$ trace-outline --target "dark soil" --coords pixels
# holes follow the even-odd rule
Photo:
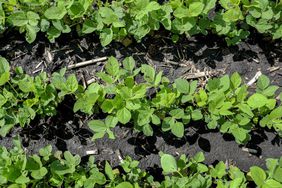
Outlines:
[[[83,38],[68,36],[62,37],[52,44],[40,38],[34,44],[28,44],[21,38],[12,33],[1,39],[0,50],[0,55],[8,59],[12,66],[22,66],[27,73],[34,75],[43,70],[50,74],[70,64],[105,56],[114,56],[121,60],[128,56],[133,56],[138,63],[148,63],[155,66],[157,70],[161,70],[171,79],[184,75],[193,69],[200,71],[225,69],[225,73],[230,74],[236,71],[240,73],[246,81],[250,80],[259,70],[271,78],[272,83],[279,86],[282,92],[282,41],[270,42],[260,36],[253,36],[247,41],[236,46],[228,47],[222,38],[211,35],[205,37],[199,36],[188,39],[182,39],[178,44],[174,44],[162,35],[155,37],[147,37],[142,42],[125,47],[119,43],[114,43],[105,48],[101,47],[96,37],[90,36]],[[119,157],[129,156],[140,161],[141,167],[157,173],[159,162],[158,152],[161,151],[175,155],[185,154],[192,155],[202,150],[205,154],[207,165],[222,160],[229,164],[234,164],[244,170],[254,165],[265,167],[265,159],[270,157],[275,158],[282,156],[282,140],[271,131],[265,130],[258,130],[253,132],[252,139],[245,147],[250,148],[249,152],[242,150],[242,146],[238,145],[230,135],[223,135],[216,131],[206,130],[204,122],[193,122],[187,130],[185,137],[180,140],[167,133],[162,135],[157,129],[154,136],[146,137],[140,133],[134,132],[131,127],[121,127],[117,126],[114,130],[117,138],[113,141],[107,138],[91,141],[92,134],[87,127],[87,120],[96,117],[86,117],[80,114],[72,114],[73,99],[69,98],[61,104],[55,117],[35,120],[26,128],[15,128],[6,138],[0,138],[0,144],[7,147],[11,147],[13,137],[19,134],[23,140],[23,144],[27,152],[31,154],[36,153],[41,147],[51,144],[55,150],[69,150],[75,154],[86,156],[86,151],[93,150],[98,161],[108,160],[114,166],[119,163]],[[83,75],[88,79],[92,78],[102,67],[104,63],[97,64],[70,71],[76,73],[79,78]],[[190,65],[183,67],[176,63]]]

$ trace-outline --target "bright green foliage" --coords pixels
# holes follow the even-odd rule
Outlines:
[[[67,187],[83,188],[104,187],[131,187],[139,185],[141,187],[151,187],[148,185],[154,185],[153,177],[138,168],[138,161],[133,161],[129,156],[120,164],[126,173],[122,173],[117,169],[113,169],[107,161],[102,171],[95,163],[94,157],[90,157],[87,163],[82,163],[81,158],[77,155],[72,155],[69,151],[52,153],[52,146],[47,146],[39,150],[39,155],[34,155],[30,156],[26,155],[21,146],[20,142],[18,140],[15,148],[8,150],[4,147],[0,147],[0,186],[3,187]]]
[[[282,186],[282,158],[278,159],[271,159],[271,158],[266,160],[267,171],[265,171],[259,167],[257,167],[255,166],[250,168],[250,172],[248,174],[259,188],[271,188],[269,187],[277,188]]]
[[[100,120],[94,120],[90,121],[88,125],[90,129],[94,131],[95,133],[96,134],[92,137],[95,139],[104,137],[105,133],[107,133],[110,139],[114,139],[115,137],[112,131],[111,132],[111,128],[113,128],[117,125],[118,121],[118,117],[108,116],[107,117],[104,122]]]
[[[228,166],[221,161],[214,166],[208,166],[203,163],[205,159],[204,155],[201,151],[189,159],[183,154],[177,159],[171,155],[160,152],[160,162],[164,179],[159,181],[155,181],[154,177],[139,168],[139,161],[133,160],[129,157],[125,157],[120,164],[120,168],[112,167],[107,161],[102,165],[97,165],[93,156],[89,157],[88,161],[82,162],[78,155],[73,155],[68,151],[63,152],[58,151],[53,153],[50,145],[40,149],[39,154],[27,155],[21,147],[21,143],[17,138],[14,142],[14,148],[9,150],[4,147],[0,147],[0,187],[64,187],[87,188],[105,187],[112,188],[133,188],[138,187],[147,188],[151,187],[158,188],[184,188],[188,187],[203,188],[213,187],[224,188],[247,188],[249,182],[253,181],[259,188],[280,188],[282,185],[282,158],[278,159],[266,159],[267,171],[255,166],[251,167],[249,172],[245,174],[238,168],[234,166]]]
[[[5,59],[0,58],[0,80],[1,84],[0,103],[0,132],[2,136],[6,135],[14,125],[19,124],[25,127],[36,115],[51,116],[55,114],[58,103],[62,101],[65,95],[70,95],[77,99],[73,107],[74,112],[80,111],[90,115],[95,113],[102,115],[105,119],[93,120],[88,123],[89,127],[94,133],[93,139],[101,138],[105,135],[112,139],[116,138],[112,130],[117,124],[133,125],[134,129],[142,132],[147,136],[152,136],[156,127],[165,132],[169,131],[178,138],[183,138],[191,121],[205,121],[208,129],[217,129],[223,133],[232,134],[237,142],[241,144],[246,143],[250,138],[249,132],[257,126],[272,128],[282,137],[282,107],[277,104],[276,96],[277,86],[271,86],[268,78],[263,75],[258,79],[256,92],[250,95],[247,87],[237,72],[230,76],[226,75],[219,78],[210,79],[204,88],[198,88],[197,81],[189,81],[179,78],[172,82],[160,72],[156,72],[154,68],[148,65],[137,67],[133,58],[129,57],[124,59],[120,64],[114,57],[110,57],[105,66],[105,71],[98,72],[99,82],[90,84],[86,89],[79,85],[75,75],[64,76],[66,70],[64,69],[57,73],[52,73],[51,83],[44,72],[35,77],[27,76],[19,67],[11,79],[9,64]]]
[[[76,79],[74,75],[69,76],[66,80],[63,75],[65,71],[61,71],[59,75],[59,73],[54,73],[52,81],[54,82],[50,83],[46,73],[40,73],[38,76],[32,77],[23,73],[23,70],[20,68],[16,68],[13,77],[10,77],[10,67],[8,62],[4,58],[0,57],[0,86],[1,90],[0,95],[0,135],[4,136],[9,133],[10,129],[18,124],[23,127],[27,124],[29,124],[31,120],[35,118],[36,115],[47,116],[51,116],[56,114],[56,108],[59,102],[61,102],[66,94],[70,94],[77,90],[78,85]]]
[[[182,138],[185,134],[185,130],[190,121],[205,120],[209,129],[218,129],[223,133],[228,133],[233,135],[238,143],[246,143],[250,138],[249,132],[259,124],[263,127],[267,126],[275,129],[278,133],[282,134],[282,129],[281,122],[282,114],[281,107],[277,107],[277,102],[275,98],[275,93],[278,87],[269,85],[270,81],[267,77],[263,75],[258,79],[256,93],[249,95],[246,85],[243,84],[241,78],[237,72],[230,76],[226,75],[219,78],[210,79],[205,88],[197,88],[197,81],[188,82],[187,80],[179,78],[172,83],[162,75],[162,72],[157,73],[154,68],[148,65],[143,65],[139,68],[135,68],[135,61],[131,58],[125,58],[120,68],[117,61],[112,56],[106,66],[106,72],[98,72],[100,79],[105,82],[101,84],[96,83],[92,93],[89,93],[90,87],[85,92],[77,93],[77,101],[74,107],[75,112],[79,110],[90,114],[95,109],[100,108],[102,112],[111,117],[116,117],[119,123],[124,124],[132,123],[135,129],[141,131],[148,136],[153,136],[153,126],[160,126],[163,131],[169,131],[177,137]],[[97,133],[95,138],[99,138],[106,133],[111,134],[110,138],[114,137],[110,130],[117,124],[104,125],[103,121],[99,121],[102,126],[103,123],[103,132],[100,128],[96,130],[91,126],[93,131]],[[136,75],[143,74],[143,81],[136,81]],[[86,95],[91,99],[92,98],[93,102],[83,103]],[[155,91],[153,96],[147,95],[150,91]]]
[[[62,0],[50,1],[44,0],[22,1],[10,0],[8,1],[0,1],[0,32],[3,32],[6,28],[13,27],[17,28],[21,34],[25,31],[26,39],[29,43],[34,41],[38,32],[45,32],[49,40],[52,42],[63,33],[69,33],[72,29],[76,29],[78,34],[82,35],[95,32],[99,37],[102,45],[106,46],[114,40],[122,41],[127,37],[133,36],[138,41],[153,31],[159,30],[162,26],[167,30],[172,32],[172,39],[175,43],[179,38],[179,35],[183,34],[187,36],[191,36],[200,33],[205,35],[211,32],[225,36],[228,45],[236,44],[249,35],[249,27],[255,28],[258,32],[270,35],[275,39],[280,39],[282,35],[281,13],[282,7],[281,1],[263,0],[255,0],[251,1],[247,0],[195,0],[191,1],[173,0],[165,1],[162,5],[154,0],[121,0],[108,2],[102,1],[86,0],[66,1]]]

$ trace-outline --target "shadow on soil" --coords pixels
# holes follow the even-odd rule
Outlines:
[[[252,78],[258,70],[270,77],[272,83],[282,88],[282,73],[278,71],[271,72],[270,68],[282,66],[282,48],[281,41],[271,42],[259,35],[251,36],[247,41],[231,47],[226,46],[224,39],[213,35],[203,36],[196,36],[189,39],[181,38],[178,44],[172,43],[167,32],[161,32],[153,37],[147,37],[140,43],[134,43],[126,48],[120,43],[113,43],[105,48],[101,47],[96,36],[89,35],[84,38],[79,38],[74,35],[68,35],[60,37],[54,44],[50,44],[44,37],[39,35],[37,41],[32,44],[27,44],[24,39],[11,33],[1,40],[0,49],[0,55],[8,59],[12,66],[22,66],[27,73],[32,74],[39,69],[52,73],[67,65],[104,56],[114,56],[120,60],[128,56],[133,56],[138,64],[147,63],[153,65],[171,79],[184,75],[193,68],[197,71],[225,69],[225,73],[239,72],[246,81]],[[159,159],[158,152],[162,151],[177,156],[181,154],[193,155],[200,151],[204,152],[207,164],[211,164],[218,160],[226,161],[230,164],[234,164],[244,170],[248,170],[249,166],[256,165],[264,167],[265,159],[269,157],[282,157],[281,139],[270,130],[257,130],[253,132],[251,141],[245,145],[249,152],[243,151],[242,147],[238,145],[230,135],[223,135],[216,130],[212,131],[206,129],[204,122],[195,122],[188,127],[184,138],[179,139],[168,133],[162,134],[157,128],[154,136],[150,137],[134,132],[132,128],[117,126],[114,130],[116,136],[115,140],[104,138],[95,141],[91,140],[92,134],[87,125],[88,118],[80,114],[73,114],[72,107],[74,102],[72,98],[67,98],[59,107],[56,117],[34,120],[31,125],[23,129],[17,128],[7,137],[0,139],[0,145],[11,147],[13,137],[20,133],[24,146],[30,154],[35,153],[42,147],[51,144],[55,150],[67,150],[85,157],[88,150],[94,151],[96,160],[100,161],[107,160],[115,167],[119,162],[119,152],[123,157],[127,155],[139,161],[142,168],[159,173]],[[103,63],[98,63],[93,65],[70,71],[75,73],[80,77],[82,73],[89,80],[97,71],[101,70]],[[190,66],[182,67],[180,63],[186,63]],[[90,117],[94,118],[104,118],[102,117]]]
[[[88,118],[72,112],[73,98],[67,98],[59,107],[58,115],[50,118],[33,120],[32,125],[21,130],[17,129],[8,137],[0,139],[0,144],[4,146],[11,147],[11,141],[13,137],[19,134],[22,139],[24,146],[29,154],[37,153],[40,148],[50,144],[53,146],[54,150],[59,150],[64,151],[69,150],[73,153],[86,157],[86,151],[90,150],[94,151],[96,160],[101,161],[107,160],[114,166],[118,165],[119,161],[119,154],[123,157],[130,156],[134,159],[139,160],[141,168],[146,169],[153,173],[158,174],[160,165],[158,153],[161,151],[176,156],[183,154],[192,156],[201,150],[206,155],[206,164],[211,164],[217,161],[226,161],[239,167],[244,170],[248,170],[250,166],[256,165],[264,167],[266,157],[280,157],[282,154],[281,139],[271,131],[259,130],[253,132],[251,141],[244,146],[250,151],[243,151],[241,146],[236,143],[231,135],[226,134],[222,135],[216,130],[208,130],[203,122],[192,122],[186,130],[185,136],[181,139],[177,138],[168,132],[162,133],[159,128],[155,128],[153,136],[147,137],[140,133],[132,131],[132,127],[124,127],[117,126],[114,130],[116,136],[116,140],[111,140],[106,137],[95,141],[91,141],[92,133],[86,126]]]

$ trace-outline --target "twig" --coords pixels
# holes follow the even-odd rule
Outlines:
[[[38,63],[35,68],[36,69],[40,67],[42,65],[43,61],[42,61]]]
[[[184,63],[176,62],[167,60],[166,62],[165,60],[165,64],[173,65],[183,67],[188,67],[189,65]]]
[[[86,151],[86,155],[94,155],[98,154],[98,150],[96,149],[92,150],[88,150]]]
[[[96,81],[96,78],[91,78],[93,79],[87,80],[86,84],[87,82],[87,85],[89,85]]]
[[[242,147],[242,151],[244,151],[252,154],[256,154],[259,152],[255,149],[250,148]]]
[[[103,61],[106,61],[107,59],[107,57],[101,57],[103,58],[99,58],[86,61],[75,64],[73,64],[66,67],[69,69],[71,69],[80,67],[92,64]]]
[[[257,58],[252,58],[253,61],[257,63],[259,63],[259,60],[255,59]]]
[[[193,73],[188,73],[184,75],[183,74],[183,78],[188,79],[194,79],[204,77],[218,74],[225,71],[223,70],[225,69],[220,69],[218,70],[212,71],[208,71]]]
[[[31,73],[35,74],[41,71],[43,69],[38,69],[36,70],[35,70]]]
[[[123,163],[124,160],[123,159],[121,156],[121,154],[119,150],[116,150],[115,154],[116,153],[118,158],[121,164],[122,163]]]
[[[82,81],[84,89],[86,89],[87,85],[84,73],[82,73],[81,76]]]
[[[258,71],[255,75],[247,84],[247,86],[250,86],[255,83],[262,74],[261,71]]]
[[[45,60],[49,63],[51,63],[53,61],[53,57],[49,50],[45,48],[45,54],[44,52],[45,58]]]
[[[276,71],[280,69],[279,65],[278,67],[272,67],[268,68],[268,71],[271,73]]]

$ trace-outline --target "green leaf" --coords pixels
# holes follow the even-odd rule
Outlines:
[[[270,86],[268,87],[262,91],[262,93],[264,96],[271,97],[275,95],[275,92],[280,88],[277,86]]]
[[[113,78],[109,75],[103,72],[99,72],[98,71],[97,76],[105,82],[109,84],[115,83],[114,82]]]
[[[176,136],[179,138],[182,138],[184,135],[184,127],[183,123],[179,122],[175,122],[177,123],[171,124],[171,132]]]
[[[0,119],[0,135],[3,137],[5,137],[15,125],[14,123],[7,124],[3,118],[1,121]]]
[[[244,143],[249,140],[250,137],[248,133],[248,130],[241,128],[237,126],[236,127],[232,127],[230,130],[230,131],[235,138],[236,142],[239,143]]]
[[[189,92],[189,86],[190,88],[189,83],[188,81],[184,79],[179,78],[175,80],[175,82],[177,90],[181,93],[188,94]]]
[[[272,179],[267,179],[269,180],[266,180],[262,187],[263,188],[281,188],[282,186],[282,184],[277,181],[276,181]]]
[[[228,109],[231,109],[233,106],[231,102],[226,102],[224,103],[223,104],[219,110],[220,115],[221,115],[225,116],[235,114]]]
[[[109,161],[106,161],[105,166],[105,172],[106,174],[110,180],[114,180],[114,174],[112,169],[109,163],[107,162]]]
[[[188,18],[178,19],[174,19],[172,23],[173,29],[178,30],[179,32],[179,34],[184,34],[182,33],[189,32],[196,24],[196,19],[194,17],[190,17]]]
[[[193,100],[195,98],[191,95],[183,95],[181,99],[181,103],[185,103]]]
[[[74,112],[76,112],[80,110],[80,111],[85,113],[90,114],[92,113],[93,106],[94,106],[96,102],[99,97],[99,95],[95,93],[88,93],[90,94],[85,93],[83,96],[78,98],[75,103],[73,109]]]
[[[10,77],[10,68],[9,64],[5,58],[1,57],[0,58],[0,86],[4,85],[5,83],[9,81]]]
[[[280,157],[280,161],[279,164],[280,162],[279,166],[281,167],[276,167],[277,163],[276,163],[274,168],[273,171],[274,169],[273,178],[277,181],[282,182],[282,167],[281,162],[282,164],[281,160],[282,161]]]
[[[105,66],[105,68],[108,74],[110,74],[112,76],[116,77],[119,73],[119,64],[117,60],[117,59],[112,56],[108,59],[108,60]]]
[[[230,88],[230,80],[229,75],[225,75],[220,78],[220,82],[221,90],[226,91]]]
[[[169,112],[169,113],[173,118],[178,119],[183,118],[184,114],[184,110],[179,108],[180,109],[174,109]]]
[[[163,154],[161,157],[161,165],[164,173],[173,173],[177,171],[178,169],[177,167],[177,163],[175,159],[172,155],[167,154]]]
[[[114,187],[117,188],[134,188],[132,184],[129,182],[124,182],[120,183],[116,186]]]
[[[233,73],[230,79],[231,80],[231,84],[233,89],[237,89],[241,84],[242,80],[239,74],[237,73],[239,72],[234,72],[236,73]]]
[[[28,20],[29,25],[33,26],[37,26],[39,22],[40,16],[36,13],[32,11],[28,11],[26,15]]]
[[[53,26],[51,26],[48,30],[47,32],[48,38],[51,42],[55,42],[55,39],[59,37],[61,35],[61,31],[57,29]]]
[[[95,22],[91,21],[93,20],[87,19],[83,22],[82,31],[82,33],[86,34],[93,33],[97,28],[95,24]]]
[[[203,116],[200,109],[195,109],[197,110],[193,110],[192,115],[191,113],[193,121],[197,121],[202,119],[203,117]]]
[[[85,12],[83,5],[79,2],[74,2],[70,8],[68,10],[68,14],[69,14],[71,19],[74,19],[82,17],[84,12]]]
[[[246,104],[239,104],[237,105],[240,110],[245,113],[251,117],[255,116],[254,115],[250,107]]]
[[[280,27],[273,33],[272,33],[274,41],[276,39],[282,38],[282,25],[280,25]]]
[[[129,110],[127,108],[123,108],[117,111],[117,117],[120,123],[125,124],[129,122],[131,118],[131,114]]]
[[[176,18],[181,18],[179,19],[184,18],[189,16],[188,13],[188,9],[187,8],[179,7],[173,12],[173,13]]]
[[[250,168],[250,170],[251,176],[256,185],[260,187],[263,185],[265,180],[266,180],[266,174],[263,169],[259,168],[261,167],[254,166]]]
[[[15,183],[20,184],[26,184],[31,181],[30,180],[30,179],[24,175],[23,174],[15,180]]]
[[[148,65],[144,64],[141,66],[141,71],[144,75],[144,78],[147,82],[152,83],[154,82],[155,78],[155,72],[154,68]]]
[[[31,43],[35,41],[37,33],[39,30],[39,28],[38,27],[32,26],[28,24],[27,26],[26,24],[26,41],[29,43]]]
[[[154,124],[155,125],[159,125],[161,123],[160,119],[157,115],[153,114],[151,117],[153,125]]]
[[[270,83],[270,81],[268,77],[264,75],[261,75],[258,79],[257,83],[257,87],[262,90],[266,89],[269,85]]]
[[[113,116],[108,115],[105,120],[105,125],[110,128],[114,128],[117,124],[118,122],[118,118],[117,118]]]
[[[63,33],[69,33],[71,30],[69,26],[64,24],[63,21],[59,20],[52,20],[52,23],[54,27],[58,30]]]
[[[50,156],[51,156],[52,152],[52,146],[50,145],[48,145],[44,147],[39,150],[39,155],[42,156],[45,161],[48,161]]]
[[[19,12],[15,12],[11,14],[8,18],[8,19],[14,26],[18,26],[19,27],[24,26],[28,24],[28,20],[26,16],[25,12],[21,11]]]
[[[247,102],[247,103],[250,107],[254,109],[262,107],[266,105],[268,101],[266,97],[264,95],[257,93],[256,93],[251,96],[249,98]]]
[[[212,79],[211,79],[208,81],[207,88],[208,91],[212,91],[220,88],[220,79],[218,78],[214,78]]]
[[[272,111],[269,115],[270,120],[271,119],[275,119],[282,118],[282,106],[280,106],[278,107]]]
[[[67,79],[66,84],[68,88],[69,92],[70,93],[74,93],[78,88],[78,82],[75,75],[73,74],[71,74]]]
[[[49,29],[50,25],[50,22],[49,21],[45,19],[41,19],[40,24],[40,28],[41,32],[45,32]]]
[[[206,3],[205,6],[204,10],[203,11],[204,14],[208,14],[210,10],[213,10],[211,9],[215,8],[217,0],[208,0],[204,3]]]
[[[272,9],[270,8],[266,11],[262,12],[261,18],[267,20],[269,20],[273,18],[274,17],[274,13]]]
[[[153,130],[151,126],[152,125],[146,124],[142,126],[144,127],[142,129],[145,135],[148,136],[153,136]]]
[[[218,163],[215,167],[211,169],[210,173],[212,177],[221,179],[226,173],[226,167],[224,163],[224,161],[223,163],[222,161]]]
[[[51,19],[57,20],[55,19],[59,20],[63,19],[63,18],[67,13],[67,9],[66,11],[65,7],[61,6],[57,7],[55,6],[51,6],[51,7],[47,9],[44,13],[44,16],[48,19],[53,20]]]
[[[113,101],[109,99],[105,99],[107,100],[104,100],[101,106],[102,111],[105,113],[111,113],[114,108]]]
[[[31,175],[34,179],[39,180],[43,179],[44,177],[48,172],[48,170],[44,167],[42,167],[38,170],[32,171]]]
[[[207,92],[206,94],[205,90],[201,89],[199,91],[195,96],[196,102],[197,100],[197,104],[200,108],[201,107],[205,106],[208,99]]]
[[[135,60],[130,56],[131,57],[127,57],[123,60],[122,64],[123,62],[123,67],[127,70],[132,72],[134,70],[135,66]]]
[[[201,163],[199,162],[204,162],[205,158],[204,154],[202,153],[204,152],[198,152],[193,158],[196,162]]]
[[[102,132],[106,131],[107,128],[104,122],[100,120],[93,120],[88,123],[89,128],[95,132]]]
[[[100,34],[100,38],[101,44],[102,46],[106,46],[111,43],[111,42],[113,39],[113,33],[112,29],[108,28],[104,28]]]
[[[2,25],[6,24],[5,23],[6,18],[5,17],[5,13],[3,9],[3,6],[0,6],[0,29],[2,29]]]
[[[177,43],[179,39],[179,35],[174,34],[174,36],[173,34],[171,40],[175,43]]]
[[[160,83],[162,79],[163,72],[161,71],[156,75],[154,84],[155,86],[159,86]]]
[[[199,2],[194,2],[190,4],[188,9],[188,13],[191,17],[195,17],[199,16],[202,12],[205,6],[203,3]]]
[[[189,94],[192,95],[194,94],[197,88],[198,83],[199,82],[195,80],[191,82],[190,85],[190,90]]]
[[[235,22],[243,18],[242,12],[239,7],[235,7],[237,8],[230,9],[226,11],[223,15],[223,20],[226,22]]]

